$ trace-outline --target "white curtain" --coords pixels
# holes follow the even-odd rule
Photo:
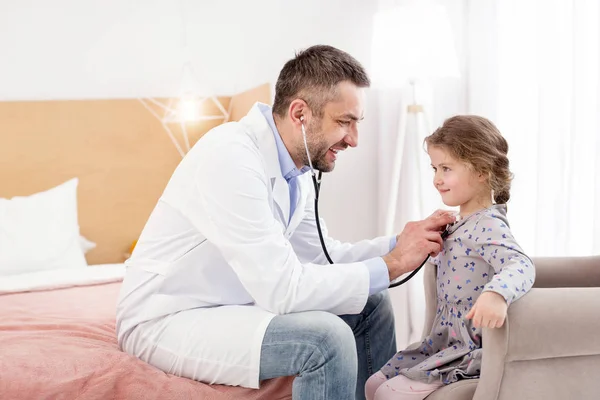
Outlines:
[[[600,254],[600,111],[599,96],[600,12],[598,0],[491,0],[469,2],[469,112],[481,114],[492,119],[507,138],[510,148],[509,156],[515,177],[508,208],[512,229],[520,243],[529,254],[537,256],[585,255]]]
[[[385,228],[392,175],[391,171],[401,124],[406,124],[398,198],[396,206],[395,231],[400,232],[408,221],[420,220],[442,206],[439,195],[433,188],[431,169],[428,158],[423,148],[423,139],[446,118],[452,115],[466,112],[466,77],[464,71],[466,64],[462,42],[465,25],[465,4],[463,0],[435,0],[439,4],[443,4],[448,12],[454,33],[462,78],[442,78],[433,82],[418,82],[416,95],[419,104],[423,104],[427,115],[406,114],[406,107],[413,102],[413,92],[408,84],[402,89],[370,89],[368,107],[376,122],[373,127],[377,132],[379,140],[377,166],[379,173],[378,188],[378,229],[381,234],[385,233]],[[403,349],[409,344],[418,340],[422,333],[425,309],[422,272],[405,285],[389,290],[395,312],[397,341],[398,348]],[[397,6],[411,4],[411,0],[378,0],[378,11],[384,12]],[[392,47],[389,51],[402,53],[402,49]]]
[[[379,232],[384,232],[389,199],[394,152],[401,124],[407,124],[403,150],[399,190],[394,227],[395,232],[401,232],[406,222],[422,219],[424,215],[432,213],[439,205],[436,192],[431,196],[432,187],[431,179],[422,177],[431,175],[427,156],[422,147],[423,139],[428,133],[427,126],[431,125],[423,115],[406,114],[406,107],[413,100],[409,90],[391,90],[373,90],[369,101],[376,110],[376,117],[379,122],[378,131],[379,131],[378,166],[380,170],[379,179]],[[422,272],[407,283],[389,291],[395,311],[397,343],[399,348],[404,348],[419,338],[422,332],[425,309]],[[422,194],[429,192],[428,197]]]
[[[584,255],[600,254],[600,123],[599,87],[600,15],[598,0],[449,0],[443,2],[450,14],[463,76],[457,81],[433,82],[433,89],[422,94],[434,130],[446,118],[455,114],[470,113],[485,116],[496,123],[509,142],[511,167],[515,175],[508,214],[513,232],[526,251],[532,256]],[[428,215],[439,206],[439,195],[432,189],[430,169],[421,147],[424,125],[420,126],[418,138],[414,121],[408,121],[397,209],[396,228],[399,232],[405,223]],[[401,112],[412,99],[410,91],[371,90],[368,107],[376,113],[379,138],[378,161],[379,231],[383,233],[389,195],[390,175],[396,136],[403,116]],[[405,286],[390,291],[395,310],[398,347],[403,348],[420,337],[424,316],[422,278],[418,276]],[[380,0],[382,9],[399,4],[398,0]]]

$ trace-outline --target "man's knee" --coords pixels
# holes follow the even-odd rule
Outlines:
[[[281,376],[281,361],[291,358],[289,367],[285,374],[300,375],[320,370],[346,380],[356,378],[358,365],[356,343],[352,330],[341,318],[331,313],[320,311],[310,311],[277,316],[273,318],[267,329],[261,352],[261,379],[266,379],[277,376]]]
[[[341,319],[337,316],[327,312],[316,311],[307,313],[309,322],[304,328],[303,336],[311,342],[315,346],[315,350],[327,359],[332,357],[343,358],[348,363],[356,364],[357,360],[356,349],[356,342],[351,328]]]

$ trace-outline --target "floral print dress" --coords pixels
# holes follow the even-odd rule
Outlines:
[[[462,379],[479,377],[481,365],[481,328],[475,328],[471,320],[465,318],[481,293],[491,291],[501,294],[509,305],[524,295],[534,285],[535,269],[532,261],[522,250],[512,235],[507,221],[505,205],[494,205],[489,208],[477,212],[451,226],[442,251],[438,256],[431,260],[437,267],[437,312],[431,332],[422,342],[418,342],[397,353],[380,371],[389,379],[401,374],[411,379],[428,383],[437,382],[448,384]]]

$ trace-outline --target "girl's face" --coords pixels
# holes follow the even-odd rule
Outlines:
[[[444,148],[437,146],[428,146],[428,152],[434,173],[434,185],[440,194],[445,205],[453,207],[460,206],[460,212],[461,216],[465,216],[484,208],[491,206],[491,191],[488,186],[486,177],[482,174],[473,171],[467,163],[454,159]]]

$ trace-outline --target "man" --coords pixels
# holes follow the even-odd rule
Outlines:
[[[128,265],[117,312],[118,341],[122,349],[167,372],[200,381],[257,388],[261,380],[282,376],[294,376],[293,395],[294,400],[345,400],[364,397],[364,382],[396,352],[392,309],[386,289],[390,281],[416,268],[428,254],[438,254],[442,243],[439,230],[453,219],[441,212],[422,222],[410,223],[397,238],[384,237],[352,244],[331,240],[322,222],[326,246],[335,264],[327,263],[317,234],[313,204],[315,195],[307,165],[324,172],[332,171],[340,151],[357,146],[359,121],[363,118],[364,89],[370,82],[362,66],[351,56],[330,46],[315,46],[299,53],[283,67],[277,82],[273,109],[259,103],[239,122],[222,125],[208,132],[181,161],[149,219]],[[306,133],[307,150],[304,145],[303,126]]]

